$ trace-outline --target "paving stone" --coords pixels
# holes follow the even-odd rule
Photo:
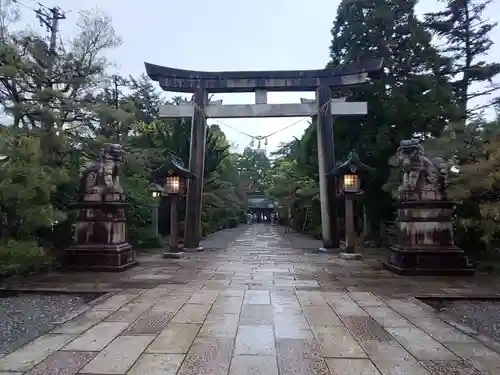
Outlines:
[[[375,358],[373,361],[377,368],[378,368],[382,375],[430,375],[428,371],[418,362],[414,358],[404,359],[379,359]]]
[[[431,336],[438,341],[445,343],[446,342],[456,342],[473,343],[477,343],[474,339],[467,335],[461,332],[447,324],[437,319],[433,319],[415,318],[417,319],[412,319],[412,323],[418,327],[423,330]]]
[[[402,346],[395,340],[387,341],[369,340],[367,341],[360,341],[359,343],[363,349],[367,354],[369,358],[390,359],[407,359],[411,357],[410,353]]]
[[[158,334],[165,328],[172,318],[174,314],[170,312],[160,311],[148,311],[140,317],[131,325],[125,330],[123,334],[127,335],[144,334]]]
[[[142,354],[134,365],[127,373],[127,375],[175,375],[177,372],[184,358],[184,354]]]
[[[320,347],[322,352],[325,357],[339,357],[362,358],[368,357],[359,344],[355,341],[354,337],[350,334],[346,328],[338,326],[337,327],[331,326],[313,326],[312,328],[314,336]]]
[[[275,330],[276,338],[285,339],[312,339],[313,337],[312,331],[308,328],[302,328],[292,323],[281,322],[279,323],[275,323]]]
[[[328,306],[327,302],[321,292],[317,291],[297,291],[297,297],[303,309],[304,308],[308,306]]]
[[[423,366],[427,368],[433,375],[482,375],[481,372],[476,369],[471,365],[463,361],[446,361],[434,360],[432,361],[422,361]]]
[[[0,359],[0,371],[27,371],[67,344],[70,341],[76,337],[73,335],[54,335],[48,334],[39,337],[30,343]]]
[[[173,323],[203,323],[207,314],[211,307],[211,304],[185,304],[177,313],[172,320]]]
[[[105,319],[105,321],[116,322],[122,322],[131,323],[133,322],[154,304],[154,302],[142,302],[138,303],[132,302],[125,305],[115,312],[114,312]]]
[[[334,358],[330,358],[325,360],[326,361],[332,375],[380,375],[380,373],[371,361],[367,359],[354,359]]]
[[[272,292],[271,295],[271,304],[274,306],[287,306],[291,308],[301,309],[301,307],[296,295],[292,292],[288,293],[278,292]]]
[[[241,311],[240,320],[240,324],[245,325],[273,325],[274,319],[274,306],[270,304],[244,304]]]
[[[395,311],[391,308],[387,307],[365,307],[364,310],[380,324],[384,327],[411,327],[412,323],[401,315]]]
[[[360,306],[364,307],[371,306],[381,306],[386,305],[384,301],[380,299],[372,293],[368,292],[349,292],[349,296]]]
[[[103,349],[121,333],[124,329],[128,327],[128,323],[118,322],[101,322],[81,335],[64,347],[64,350],[91,351],[100,351]]]
[[[155,337],[152,335],[143,335],[139,336],[119,336],[112,342],[91,361],[79,372],[81,373],[100,374],[125,374],[136,361],[142,353]]]
[[[45,360],[25,374],[28,375],[74,375],[91,360],[94,358],[97,353],[78,351],[80,352],[62,351],[57,351]]]
[[[61,324],[76,317],[91,308],[92,307],[88,305],[84,305],[82,306],[77,306],[70,311],[66,314],[59,318],[53,321],[52,323],[57,324]]]
[[[238,332],[236,337],[235,350],[235,354],[240,355],[275,355],[275,345],[273,327],[264,325],[258,326],[250,326],[240,325],[238,328]]]
[[[200,337],[223,337],[232,338],[236,337],[239,316],[236,314],[225,314],[221,315],[209,314],[204,322],[198,335]]]
[[[213,304],[215,301],[219,293],[219,291],[207,290],[203,290],[205,291],[199,291],[195,292],[187,302],[187,303],[194,304]]]
[[[390,341],[393,339],[384,328],[371,317],[346,317],[342,319],[342,320],[353,336],[359,341],[368,341],[372,340],[381,341]]]
[[[226,314],[230,313],[239,314],[241,310],[243,298],[239,297],[235,297],[221,296],[219,295],[210,310],[210,313],[219,314]]]
[[[95,310],[106,310],[115,311],[122,307],[122,306],[136,298],[138,294],[134,293],[130,294],[118,294],[114,295],[92,307]]]
[[[274,319],[275,332],[276,338],[291,339],[312,339],[313,336],[308,323],[304,315],[300,311],[299,314],[294,313],[294,314],[285,313],[285,314],[275,314]]]
[[[52,333],[73,334],[80,334],[84,332],[92,327],[101,321],[112,313],[112,311],[106,310],[89,310],[75,318],[68,321],[53,330]]]
[[[270,304],[270,295],[269,291],[255,290],[247,290],[243,301],[244,304]]]
[[[245,290],[233,288],[227,288],[220,292],[220,293],[216,300],[216,304],[218,299],[226,297],[241,297],[243,300],[243,298],[245,294]]]
[[[177,374],[178,375],[197,375],[201,374],[220,375],[226,375],[228,372],[231,359],[231,355],[233,348],[233,339],[221,338],[197,338],[194,342],[188,353]]]
[[[278,366],[280,375],[330,375],[327,365],[321,355],[320,349],[319,349],[314,340],[281,339],[277,340]]]
[[[400,344],[406,348],[413,356],[419,360],[431,360],[435,359],[450,360],[456,360],[458,357],[438,342],[417,327],[405,327],[403,328],[387,328],[388,332],[398,340]]]
[[[388,304],[394,309],[401,314],[409,318],[430,317],[431,315],[430,311],[419,306],[411,302],[407,299],[387,299],[386,302]]]
[[[161,353],[180,354],[187,353],[197,334],[202,324],[182,324],[170,323],[156,338],[147,349],[146,352],[151,353]]]
[[[329,306],[319,306],[312,305],[304,307],[304,314],[310,325],[334,326],[343,325],[339,318]]]
[[[229,375],[278,375],[277,357],[271,356],[254,356],[240,355],[236,355],[232,358],[231,365]]]

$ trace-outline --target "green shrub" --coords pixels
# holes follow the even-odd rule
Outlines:
[[[51,263],[51,258],[43,248],[36,245],[35,243],[26,241],[12,241],[0,245],[0,276],[9,276],[18,274],[22,274],[39,270],[45,267]]]
[[[158,237],[156,237],[149,235],[150,236],[145,236],[141,238],[137,241],[137,246],[135,246],[139,249],[157,249],[162,247],[162,246]]]

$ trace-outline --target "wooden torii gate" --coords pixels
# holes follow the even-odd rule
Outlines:
[[[158,110],[161,118],[192,118],[189,170],[198,177],[189,181],[188,185],[185,227],[185,250],[203,250],[199,246],[201,235],[201,209],[207,117],[216,118],[301,117],[313,116],[318,126],[318,151],[320,186],[322,230],[324,249],[339,248],[335,179],[324,175],[334,169],[335,165],[333,130],[333,116],[346,115],[363,115],[367,113],[367,102],[347,102],[343,99],[332,99],[332,88],[364,84],[368,79],[368,74],[380,71],[382,67],[382,59],[376,59],[353,64],[318,70],[217,72],[209,72],[185,70],[145,63],[146,71],[151,79],[158,82],[164,91],[190,93],[194,95],[192,102],[185,102],[178,105],[164,105]],[[301,99],[301,103],[283,104],[267,104],[267,91],[316,91],[316,100]],[[208,97],[209,93],[241,93],[243,92],[255,92],[255,104],[231,105],[222,105],[222,101],[209,102]]]

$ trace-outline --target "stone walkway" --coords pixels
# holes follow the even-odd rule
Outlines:
[[[403,278],[380,269],[377,259],[346,262],[333,255],[308,252],[292,248],[288,240],[277,233],[274,226],[259,225],[245,226],[227,249],[191,254],[180,260],[162,260],[160,253],[141,256],[139,266],[120,274],[98,273],[56,273],[11,283],[5,287],[47,290],[109,292],[92,303],[69,312],[55,329],[0,359],[0,375],[96,374],[163,375],[458,375],[500,374],[500,344],[456,324],[452,325],[414,297],[436,295],[499,295],[500,285],[486,275],[473,278]]]

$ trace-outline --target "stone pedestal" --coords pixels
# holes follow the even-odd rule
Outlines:
[[[470,265],[463,251],[454,244],[453,223],[453,210],[455,203],[450,201],[417,201],[406,201],[398,203],[398,244],[392,247],[389,261],[383,265],[394,273],[409,275],[473,275],[474,271]]]
[[[111,197],[114,201],[82,201],[75,204],[78,211],[75,228],[75,244],[66,249],[65,262],[68,267],[85,270],[104,271],[122,271],[137,264],[135,252],[126,240],[126,231],[125,204],[122,197]]]

